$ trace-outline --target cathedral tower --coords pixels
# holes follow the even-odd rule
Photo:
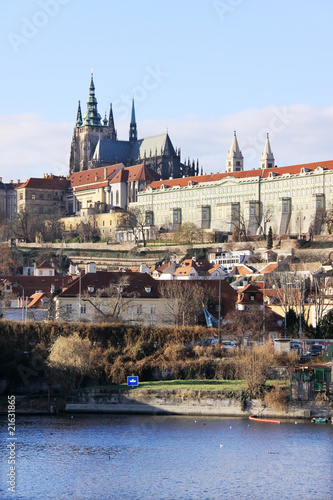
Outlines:
[[[243,156],[239,148],[239,147],[236,135],[236,131],[234,131],[234,135],[232,141],[231,146],[226,159],[226,172],[230,173],[231,172],[243,171],[244,169],[244,161]]]
[[[267,136],[264,151],[261,158],[261,167],[262,169],[269,168],[274,168],[275,166],[275,161],[271,148],[269,140],[269,135],[267,132]]]

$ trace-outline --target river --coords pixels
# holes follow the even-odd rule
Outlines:
[[[246,419],[162,416],[98,415],[74,415],[43,416],[17,416],[15,450],[15,493],[7,491],[8,457],[7,421],[1,415],[1,460],[0,499],[41,500],[55,499],[122,500],[146,499],[161,500],[182,499],[186,500],[207,499],[331,500],[333,496],[333,425],[286,421],[279,425],[251,422]]]

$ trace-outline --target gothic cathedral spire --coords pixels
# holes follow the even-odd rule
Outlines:
[[[226,163],[226,172],[230,172],[243,171],[244,167],[244,159],[239,147],[236,135],[236,131],[234,131],[234,134],[230,149],[227,156]]]
[[[130,143],[136,142],[137,140],[137,128],[135,116],[134,99],[132,99],[132,105],[131,118],[129,134],[129,139]]]
[[[117,133],[115,127],[113,115],[112,104],[110,104],[109,119],[109,129],[110,139],[115,140],[117,140]]]
[[[89,96],[87,102],[87,111],[83,119],[83,126],[101,126],[101,117],[97,109],[97,100],[95,96],[95,88],[93,79],[93,75],[91,72],[91,78],[89,90]]]
[[[81,127],[82,123],[82,115],[80,101],[79,99],[78,104],[77,117],[76,122],[76,126],[77,128]]]
[[[274,168],[275,166],[275,161],[271,148],[269,140],[269,135],[267,132],[267,136],[264,151],[261,158],[261,167],[262,169],[269,168]]]

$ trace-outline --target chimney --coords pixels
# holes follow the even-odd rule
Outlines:
[[[2,177],[0,177],[0,182],[2,182]]]
[[[85,265],[85,273],[90,273],[95,274],[96,272],[96,263],[94,262],[90,262]]]
[[[140,272],[141,274],[145,274],[146,272],[146,268],[145,264],[142,263],[140,266]]]
[[[17,184],[20,184],[20,179],[17,179]]]

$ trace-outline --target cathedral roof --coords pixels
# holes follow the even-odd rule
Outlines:
[[[165,134],[158,135],[142,139],[137,141],[133,146],[132,153],[132,157],[136,159],[143,159],[146,157],[148,158],[156,154],[159,156],[162,154],[166,155],[175,156],[176,154],[173,146],[169,136],[166,132]]]
[[[175,156],[176,153],[169,136],[166,132],[165,134],[154,136],[147,138],[141,139],[133,143],[126,141],[122,141],[110,139],[99,139],[94,152],[93,159],[97,161],[102,161],[106,162],[119,161],[126,163],[129,161],[144,160],[144,158],[149,158],[156,155],[160,156],[161,154],[166,155]]]
[[[126,162],[131,159],[131,144],[127,141],[122,141],[110,139],[100,139],[97,144],[95,150],[93,157],[93,160],[110,162],[117,161]]]

